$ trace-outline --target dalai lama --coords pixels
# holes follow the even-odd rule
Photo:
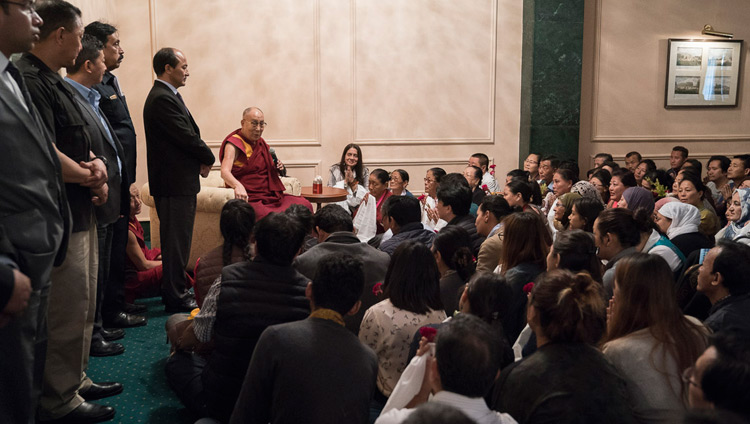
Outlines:
[[[235,198],[248,201],[255,210],[257,220],[272,212],[281,212],[285,210],[292,204],[301,204],[312,210],[311,204],[305,198],[284,194],[285,188],[279,177],[279,170],[284,168],[280,162],[275,165],[267,143],[261,136],[266,125],[263,112],[258,107],[252,107],[245,110],[241,122],[241,128],[234,131],[225,138],[222,144],[219,155],[221,163],[221,175],[227,187],[232,188],[235,194]]]

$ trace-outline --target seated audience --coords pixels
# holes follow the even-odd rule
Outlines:
[[[648,173],[656,170],[657,169],[656,165],[654,161],[650,159],[645,159],[640,161],[635,170],[631,170],[633,173],[636,180],[637,185],[641,186],[644,178]]]
[[[548,155],[543,157],[542,158],[539,167],[539,180],[537,181],[540,186],[542,197],[544,197],[553,190],[553,177],[559,166],[560,160],[554,155]]]
[[[370,198],[366,195],[365,199],[369,198],[369,201],[373,201],[376,202],[376,234],[381,234],[385,232],[385,229],[382,224],[382,208],[385,201],[388,198],[392,195],[388,188],[388,184],[390,177],[387,171],[379,168],[374,170],[370,173],[368,185]]]
[[[642,157],[640,153],[636,151],[632,151],[627,153],[625,157],[625,168],[634,173],[635,173],[637,167],[642,160]]]
[[[554,225],[556,230],[555,237],[560,231],[567,230],[569,226],[569,218],[572,211],[573,203],[577,200],[583,198],[577,193],[570,192],[563,195],[556,203],[557,205],[554,211]]]
[[[640,208],[644,209],[649,216],[654,213],[654,201],[653,194],[648,190],[642,187],[628,187],[623,193],[617,207],[629,209],[634,212]]]
[[[432,246],[432,250],[440,273],[440,298],[447,316],[452,316],[458,308],[459,299],[466,283],[471,277],[475,270],[470,237],[464,229],[458,226],[448,225],[437,236]]]
[[[571,188],[571,192],[579,194],[582,198],[590,198],[598,201],[604,205],[605,204],[598,189],[594,185],[588,181],[581,180],[575,183]]]
[[[535,353],[511,365],[502,371],[493,393],[492,409],[507,412],[520,423],[527,424],[554,422],[559,423],[635,423],[628,403],[626,384],[617,371],[595,346],[600,340],[606,329],[606,309],[601,286],[586,273],[575,274],[564,270],[555,270],[542,275],[534,286],[529,297],[527,314],[529,324],[536,335],[538,347]]]
[[[574,184],[578,182],[578,175],[572,170],[560,167],[555,173],[553,179],[553,193],[547,195],[544,202],[543,211],[545,205],[547,208],[547,220],[550,230],[554,236],[557,231],[554,225],[555,211],[560,198],[565,194],[570,192]]]
[[[636,182],[632,172],[625,169],[618,169],[613,171],[609,187],[610,200],[607,207],[614,208],[618,207],[618,203],[621,199],[622,195],[627,188],[632,187],[636,187]]]
[[[685,370],[684,379],[689,385],[689,400],[691,407],[697,410],[712,410],[736,414],[733,419],[739,417],[738,422],[747,423],[750,419],[750,335],[736,332],[722,332],[714,335],[710,338],[710,345],[696,361],[695,365]],[[735,422],[724,419],[713,422],[731,424]]]
[[[495,167],[494,165],[490,165],[488,155],[481,153],[475,153],[469,158],[468,165],[477,167],[482,171],[481,183],[478,187],[487,186],[488,192],[493,193],[499,191],[499,186],[493,174],[495,172],[490,169]]]
[[[467,181],[472,192],[472,203],[478,205],[480,204],[482,199],[486,196],[485,190],[480,186],[482,173],[481,169],[477,167],[473,166],[469,166],[465,168],[465,169],[463,174]]]
[[[726,215],[728,222],[727,226],[718,232],[715,237],[716,240],[733,240],[750,246],[750,189],[744,188],[738,188],[732,195],[727,205]]]
[[[293,204],[283,212],[296,218],[303,226],[305,233],[305,237],[299,255],[305,252],[310,248],[317,244],[317,236],[314,232],[314,219],[312,211],[301,205]]]
[[[574,201],[571,209],[571,213],[569,219],[569,229],[573,230],[580,229],[593,234],[593,228],[595,220],[604,209],[604,205],[601,201],[590,198],[581,198]]]
[[[611,174],[613,175],[615,170],[620,170],[621,168],[615,161],[605,161],[601,166],[602,169],[607,171]],[[622,168],[623,169],[624,170],[628,170],[626,168]]]
[[[420,207],[419,202],[415,197],[393,195],[387,199],[381,209],[383,218],[386,225],[392,231],[393,236],[380,244],[379,249],[391,255],[392,255],[400,243],[407,240],[414,240],[425,244],[428,248],[432,246],[433,241],[435,238],[435,232],[425,229],[420,220]]]
[[[732,157],[727,173],[727,177],[733,181],[735,187],[740,187],[741,182],[747,177],[750,176],[750,154],[745,154],[741,155],[737,155]]]
[[[437,207],[440,218],[444,220],[450,225],[456,225],[465,229],[468,233],[472,242],[472,254],[477,255],[484,238],[476,232],[475,219],[470,213],[471,201],[471,191],[464,177],[460,174],[449,174],[442,178],[437,193],[438,202]]]
[[[408,186],[409,180],[409,176],[408,172],[402,169],[397,169],[392,171],[390,175],[389,188],[392,194],[398,196],[403,195],[413,197],[415,196],[405,188]]]
[[[546,259],[547,269],[548,272],[556,269],[564,269],[575,273],[582,272],[587,272],[596,282],[602,282],[602,268],[601,263],[596,255],[596,247],[594,238],[592,234],[579,230],[567,230],[559,233],[552,246]]]
[[[344,320],[348,329],[357,335],[365,310],[379,301],[373,291],[373,287],[384,280],[390,259],[388,254],[360,241],[353,232],[352,217],[345,211],[337,205],[329,204],[318,210],[314,216],[314,224],[318,237],[318,244],[294,259],[293,265],[298,271],[309,279],[313,279],[319,262],[323,258],[332,254],[348,254],[364,263],[364,284],[361,298],[362,306],[356,314],[344,316]]]
[[[278,212],[286,210],[291,204],[300,204],[312,210],[311,203],[302,197],[289,195],[284,193],[285,188],[279,177],[279,172],[284,169],[284,165],[278,161],[261,135],[265,127],[264,114],[258,107],[249,107],[243,112],[241,127],[226,136],[222,144],[219,154],[221,165],[221,175],[226,185],[234,190],[235,198],[248,201],[256,211],[256,215],[259,220],[271,212]]]
[[[363,262],[349,255],[330,254],[320,261],[313,281],[308,283],[305,294],[310,302],[311,313],[307,319],[268,327],[261,335],[255,347],[230,423],[344,423],[368,423],[370,400],[374,392],[377,373],[377,359],[373,351],[364,345],[350,332],[345,329],[343,316],[356,314],[365,281]]]
[[[667,172],[672,178],[676,178],[677,174],[680,170],[687,159],[689,154],[688,149],[682,146],[676,146],[672,148],[669,161],[670,163],[670,168]]]
[[[697,281],[697,290],[707,296],[712,305],[708,318],[703,322],[715,332],[736,329],[746,335],[750,334],[750,322],[748,318],[750,311],[750,281],[748,277],[750,273],[750,247],[739,243],[725,240],[720,240],[716,246],[708,252],[699,270]]]
[[[476,262],[476,267],[477,271],[493,272],[496,267],[498,266],[502,250],[502,221],[505,217],[513,212],[513,210],[506,200],[500,195],[491,195],[484,198],[478,209],[475,224],[477,229],[477,233],[485,237],[480,247]]]
[[[699,210],[701,217],[701,223],[699,227],[699,231],[708,237],[714,237],[720,228],[720,223],[718,218],[714,212],[705,206],[704,199],[705,188],[698,174],[689,171],[681,172],[682,179],[679,185],[679,198],[681,202],[693,205]]]
[[[442,168],[432,168],[428,170],[424,179],[425,189],[425,194],[419,197],[422,210],[422,223],[426,228],[438,231],[447,224],[444,220],[440,219],[437,209],[437,191],[442,178],[447,174]]]
[[[477,423],[487,424],[516,423],[508,414],[490,411],[483,397],[492,386],[500,370],[498,334],[494,332],[490,326],[477,317],[467,314],[461,314],[441,326],[436,337],[434,358],[428,360],[424,379],[420,390],[409,403],[406,408],[396,408],[386,412],[377,419],[376,424],[403,423],[414,411],[413,407],[425,403],[440,403],[456,407],[465,413]],[[419,352],[421,356],[429,353],[429,348],[425,342]]]
[[[610,195],[609,188],[611,181],[611,175],[609,171],[601,169],[593,173],[593,174],[589,179],[589,181],[599,192],[603,201],[607,204],[610,199]]]
[[[545,263],[552,240],[550,234],[539,215],[529,212],[521,212],[508,215],[503,222],[504,228],[504,234],[501,261],[501,274],[506,278],[507,284],[511,287],[512,299],[511,307],[507,317],[503,322],[506,336],[510,344],[514,343],[526,323],[525,309],[527,296],[523,289],[526,284],[533,282],[545,268]]]
[[[359,340],[374,350],[378,358],[378,369],[377,388],[371,409],[378,414],[386,402],[407,364],[408,347],[414,332],[423,325],[441,323],[446,317],[440,297],[439,274],[435,260],[431,252],[424,244],[410,240],[401,244],[395,251],[388,268],[383,286],[383,300],[368,309],[364,314],[359,333]]]
[[[599,258],[607,262],[602,279],[606,299],[610,299],[613,293],[615,272],[618,261],[624,257],[637,252],[637,248],[641,241],[641,231],[638,224],[634,219],[631,211],[621,208],[605,209],[595,221],[593,231]]]
[[[609,153],[597,153],[594,157],[594,163],[595,167],[600,167],[606,162],[613,162],[614,160],[613,156]]]
[[[727,157],[722,155],[710,156],[706,164],[707,172],[705,177],[709,180],[705,185],[708,190],[710,190],[713,199],[717,214],[721,221],[725,223],[726,221],[723,217],[726,210],[726,203],[731,197],[732,189],[734,184],[727,176],[728,169],[732,161]]]
[[[250,205],[240,199],[231,199],[223,206],[220,216],[220,230],[224,243],[201,256],[196,263],[195,270],[196,282],[194,286],[196,299],[198,306],[202,307],[204,299],[209,289],[221,272],[222,268],[231,264],[252,259],[252,254],[250,244],[252,234],[255,223],[255,211]]]
[[[542,215],[541,208],[542,198],[539,186],[535,181],[529,181],[519,178],[514,178],[504,186],[503,197],[511,207],[517,208],[524,212],[529,211]]]
[[[185,330],[176,347],[177,351],[168,360],[166,366],[167,381],[184,405],[196,415],[207,416],[228,422],[239,393],[255,346],[262,332],[269,326],[304,319],[309,315],[309,305],[304,294],[309,280],[290,266],[304,239],[304,229],[296,219],[284,213],[271,213],[255,225],[254,232],[256,255],[252,261],[236,263],[223,268],[221,276],[208,292],[202,309]],[[214,349],[207,359],[190,351],[198,342],[205,343],[214,340]]]
[[[692,168],[692,171],[696,173],[698,176],[702,175],[702,166],[701,162],[696,159],[690,158],[686,160],[681,169]]]
[[[539,178],[539,171],[542,155],[538,153],[530,153],[525,160],[523,169],[529,173],[529,181],[537,181]]]
[[[357,144],[351,143],[344,147],[340,162],[332,165],[329,170],[329,178],[327,186],[332,187],[336,185],[339,181],[344,181],[346,186],[352,186],[356,183],[362,186],[366,186],[369,176],[369,169],[363,165],[363,158],[361,149]]]
[[[705,248],[710,248],[714,245],[713,240],[700,233],[698,230],[700,222],[700,213],[697,208],[692,205],[680,202],[669,202],[653,213],[655,223],[661,232],[667,236],[673,244],[679,248],[685,258],[689,257],[691,253],[697,250]]]
[[[506,175],[505,184],[507,185],[512,179],[517,178],[521,179],[525,181],[530,181],[530,176],[529,172],[521,169],[516,169],[509,171]]]
[[[606,336],[603,341],[603,352],[628,383],[627,387],[634,416],[640,422],[674,423],[680,419],[687,407],[686,398],[688,387],[681,379],[682,371],[695,362],[705,348],[708,331],[697,319],[684,316],[678,307],[673,288],[672,272],[666,262],[659,256],[637,253],[620,261],[616,271],[614,295],[609,304]]]

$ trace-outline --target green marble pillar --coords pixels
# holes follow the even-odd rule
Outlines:
[[[584,0],[524,0],[524,25],[522,73],[521,135],[519,165],[531,151],[545,154],[555,154],[562,158],[577,159],[578,155],[583,28]]]

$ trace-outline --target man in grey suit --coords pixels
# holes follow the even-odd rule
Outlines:
[[[8,61],[11,54],[28,51],[38,37],[41,20],[34,10],[31,1],[15,3],[0,3],[0,124],[0,341],[0,416],[4,422],[33,423],[40,389],[46,349],[46,315],[51,270],[56,259],[60,262],[65,254],[64,235],[68,229],[68,209],[57,152],[30,97],[24,81],[17,68]]]
[[[309,278],[314,279],[319,261],[324,257],[332,253],[343,254],[348,254],[362,261],[364,265],[364,286],[361,298],[362,306],[356,314],[344,316],[344,320],[348,329],[357,334],[365,311],[380,300],[373,291],[375,284],[383,282],[390,260],[390,255],[365,243],[361,243],[353,231],[353,224],[351,215],[339,205],[329,204],[317,211],[314,218],[319,243],[294,260],[293,265],[299,272]]]

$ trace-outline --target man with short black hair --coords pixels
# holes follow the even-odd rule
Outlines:
[[[374,392],[377,373],[377,357],[371,349],[363,344],[350,332],[345,329],[343,316],[355,314],[359,308],[364,279],[363,262],[349,255],[330,254],[320,261],[313,281],[307,284],[306,293],[312,312],[307,319],[268,327],[258,340],[230,421],[232,423],[363,423],[368,423],[370,401]]]
[[[609,153],[597,153],[594,157],[594,163],[595,167],[600,167],[602,166],[604,162],[610,162],[614,161],[613,156]]]
[[[548,155],[543,157],[542,158],[539,167],[539,180],[537,181],[540,185],[546,183],[547,191],[551,192],[553,184],[552,183],[554,174],[556,171],[561,161],[554,155]],[[545,196],[546,194],[544,191],[541,196]]]
[[[143,111],[147,150],[148,176],[151,194],[154,199],[160,222],[160,235],[163,263],[162,298],[167,312],[188,312],[197,307],[194,297],[187,291],[185,272],[191,245],[196,206],[196,195],[200,189],[199,176],[206,178],[215,159],[211,150],[201,138],[199,129],[177,89],[184,86],[189,75],[187,59],[181,50],[170,48],[162,48],[153,57],[153,67],[157,78],[146,100]]]
[[[640,153],[636,151],[632,151],[627,153],[625,159],[625,167],[629,170],[634,173],[638,165],[642,161],[642,157]]]
[[[724,214],[726,210],[726,200],[731,197],[732,191],[734,185],[728,177],[727,174],[731,161],[728,157],[721,155],[716,155],[710,157],[706,164],[708,182],[705,187],[711,191],[715,204],[715,208],[719,217],[725,220]]]
[[[688,157],[689,153],[688,149],[682,146],[674,146],[671,152],[669,162],[670,160],[670,168],[667,172],[672,178],[676,177]]]
[[[271,213],[254,225],[254,238],[256,255],[252,260],[224,266],[220,277],[210,288],[199,313],[193,320],[193,326],[186,329],[177,346],[178,351],[168,359],[166,366],[167,381],[185,406],[198,415],[211,417],[226,423],[230,417],[256,344],[262,332],[269,326],[304,319],[309,315],[309,305],[305,295],[308,279],[292,267],[293,260],[299,251],[305,236],[304,228],[295,217],[282,213]],[[207,360],[200,355],[182,350],[196,340],[202,343],[214,342],[215,346]]]
[[[471,190],[466,180],[463,175],[456,173],[451,173],[443,177],[437,192],[437,208],[440,219],[445,220],[450,225],[457,225],[467,230],[471,238],[473,254],[476,256],[483,241],[483,237],[477,233],[475,223],[475,218],[470,215],[471,201]]]
[[[750,336],[750,281],[748,277],[750,273],[750,247],[734,241],[720,240],[718,245],[709,251],[700,268],[697,280],[697,290],[707,296],[712,305],[709,316],[703,323],[716,332],[733,328],[741,331]]]
[[[474,153],[469,159],[468,166],[475,166],[481,169],[482,173],[482,177],[481,184],[478,186],[486,185],[490,192],[496,192],[500,190],[500,188],[490,169],[489,159],[487,155],[483,153]]]
[[[745,154],[741,155],[737,155],[732,158],[730,165],[728,169],[727,177],[733,181],[735,188],[739,186],[744,178],[750,175],[750,154]]]
[[[373,287],[378,283],[383,283],[390,260],[389,255],[365,243],[361,243],[353,231],[352,217],[347,211],[335,204],[329,204],[317,211],[314,216],[315,231],[318,235],[318,244],[299,256],[295,258],[293,265],[299,272],[310,279],[314,278],[319,261],[330,254],[348,254],[362,261],[364,265],[364,284],[361,298],[362,306],[358,312],[344,317],[347,329],[357,335],[365,311],[380,300],[373,292]],[[389,198],[406,196],[392,196]]]
[[[437,402],[456,407],[479,424],[502,423],[515,423],[516,421],[508,414],[490,411],[483,397],[492,386],[500,372],[499,351],[500,344],[499,335],[485,322],[472,314],[458,314],[439,328],[435,346],[435,357],[428,360],[425,379],[420,390],[409,404],[414,406],[427,402]],[[415,410],[405,408],[388,410],[377,419],[376,424],[402,423]],[[425,354],[421,348],[420,353]],[[431,392],[434,396],[429,398]]]
[[[391,255],[402,242],[408,240],[415,240],[420,242],[431,248],[436,232],[425,229],[421,222],[421,209],[418,201],[415,197],[401,196],[391,196],[386,201],[382,208],[384,227],[390,228],[394,235],[389,239],[381,243],[379,249]]]

